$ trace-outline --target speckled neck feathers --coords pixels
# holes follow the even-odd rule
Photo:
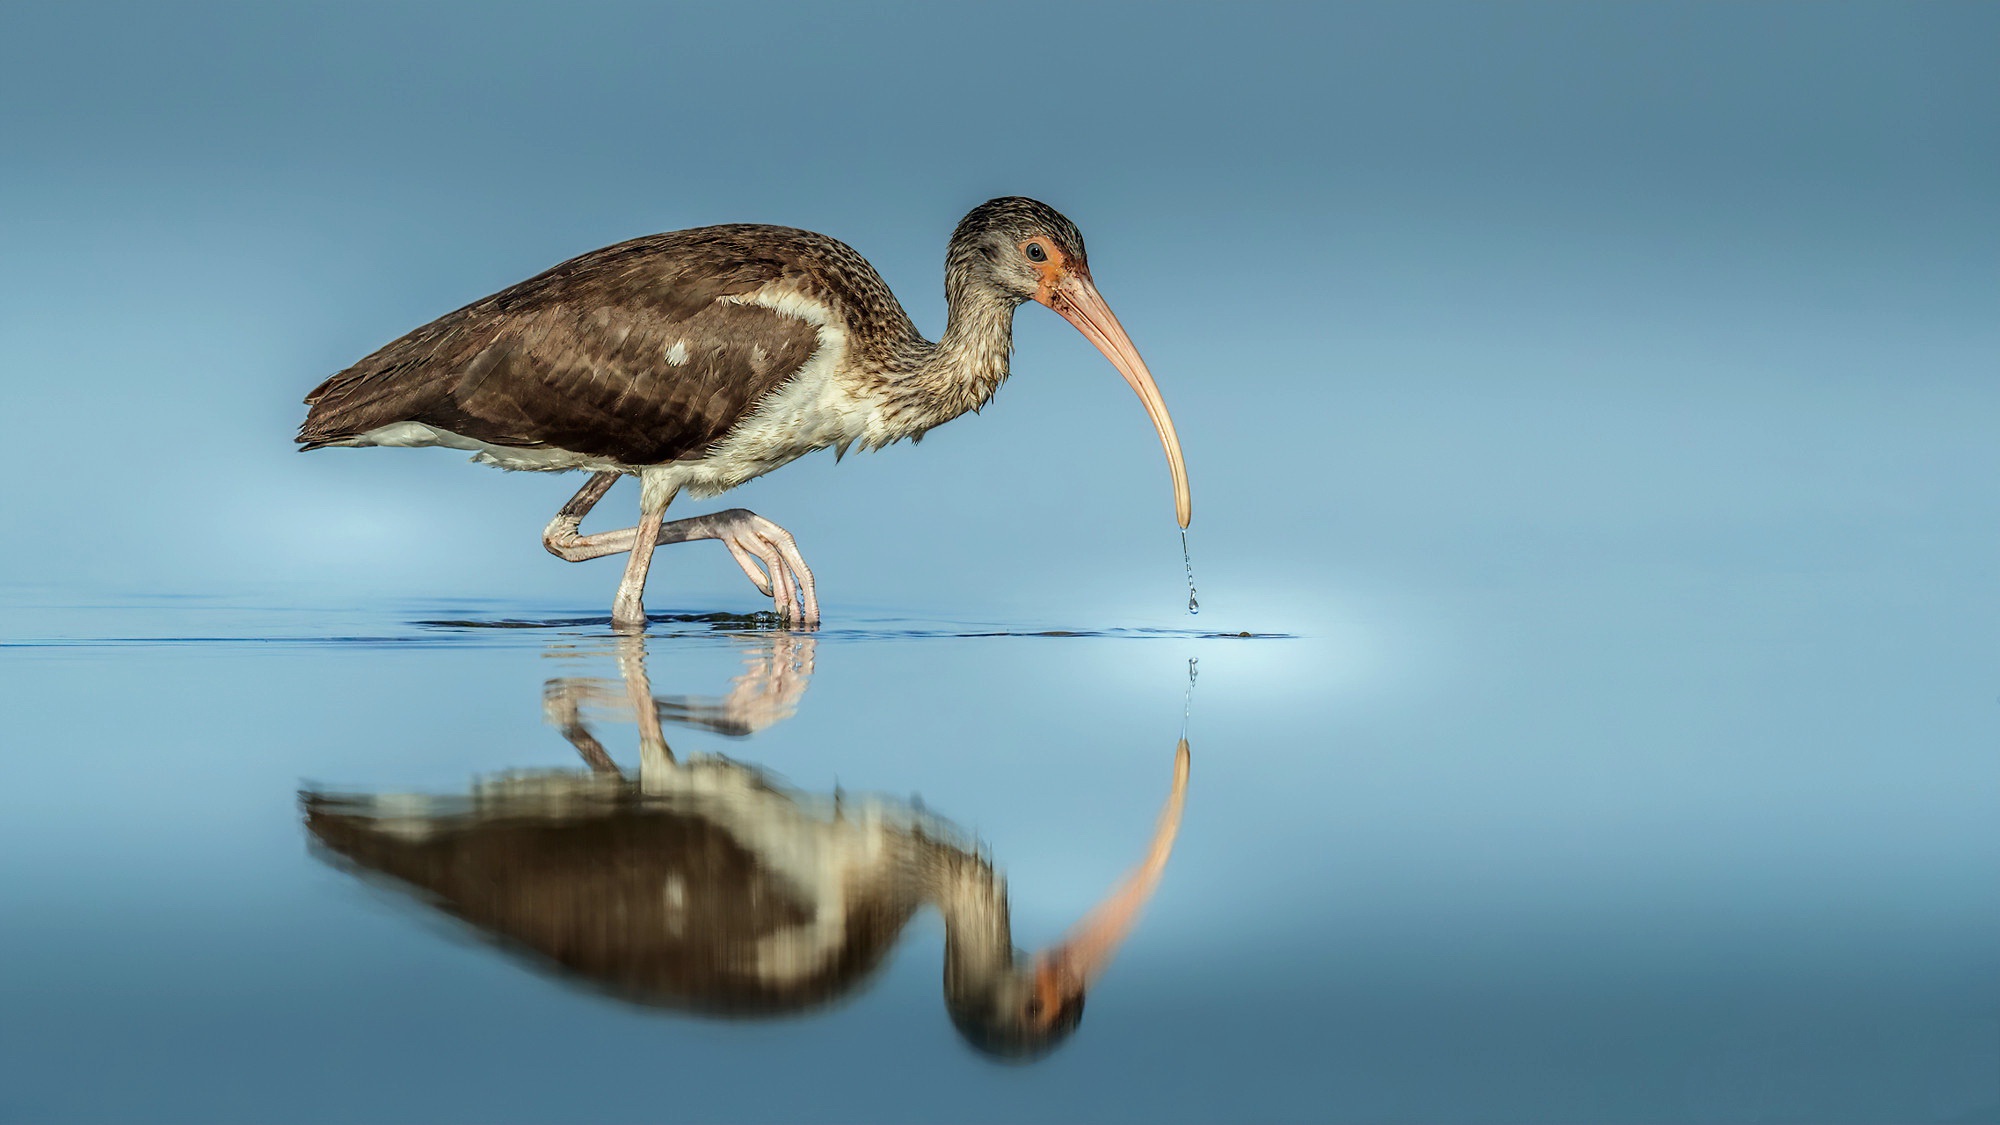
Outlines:
[[[1013,317],[1020,301],[976,280],[972,257],[979,252],[955,239],[946,263],[947,326],[940,341],[906,353],[902,372],[890,388],[885,408],[897,429],[906,429],[911,437],[966,413],[982,409],[1009,375]]]

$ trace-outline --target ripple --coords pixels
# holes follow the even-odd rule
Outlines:
[[[585,637],[615,636],[608,615],[580,613],[543,614],[489,602],[474,606],[447,602],[400,613],[394,609],[227,606],[68,606],[42,615],[41,628],[20,630],[0,640],[0,649],[83,649],[113,647],[340,647],[344,648],[487,647],[544,643],[552,634]],[[1023,622],[965,621],[889,616],[836,616],[832,623],[810,633],[823,641],[853,641],[1022,638],[1210,641],[1300,639],[1294,633],[1139,626],[1084,626]],[[648,614],[647,635],[658,637],[738,637],[792,632],[775,613],[681,610]],[[449,616],[434,612],[449,605]]]
[[[909,622],[891,618],[885,621],[826,626],[811,632],[821,639],[1121,638],[1125,639],[1234,640],[1297,639],[1297,634],[1275,632],[1223,631],[1146,627],[1071,628],[1016,626],[989,623]],[[723,612],[662,612],[647,615],[649,635],[673,635],[678,632],[722,633],[791,632],[775,613],[739,614]],[[564,631],[609,629],[611,620],[607,615],[529,619],[510,617],[487,619],[470,618],[417,620],[409,623],[420,628],[443,631],[526,630]]]

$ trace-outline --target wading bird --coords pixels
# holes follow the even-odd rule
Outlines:
[[[301,794],[307,830],[340,866],[376,877],[558,977],[643,1006],[738,1017],[810,1012],[853,994],[885,960],[914,916],[926,906],[939,910],[945,929],[944,997],[952,1022],[971,1046],[1002,1057],[1038,1056],[1061,1042],[1078,1026],[1087,989],[1102,973],[1162,878],[1181,821],[1191,759],[1185,738],[1176,746],[1172,787],[1143,862],[1062,939],[1038,954],[1022,955],[1013,945],[1007,883],[973,841],[950,823],[907,802],[885,798],[799,794],[753,766],[706,754],[678,762],[661,736],[662,721],[740,736],[790,716],[811,676],[815,638],[768,634],[728,697],[653,697],[640,636],[618,638],[622,680],[563,676],[544,685],[545,712],[591,768],[518,772],[481,780],[464,796]],[[641,731],[638,776],[627,776],[584,724],[584,710],[636,713]]]
[[[723,225],[644,237],[590,252],[419,328],[324,381],[305,400],[311,408],[296,438],[306,451],[330,446],[440,446],[473,451],[477,462],[518,470],[585,470],[594,474],[544,529],[544,547],[569,562],[628,553],[611,620],[619,628],[643,628],[642,593],[655,545],[718,538],[788,624],[817,625],[819,614],[813,577],[788,531],[742,508],[662,523],[678,492],[712,497],[817,449],[878,449],[984,406],[1007,376],[1014,310],[1031,299],[1062,314],[1108,357],[1144,402],[1168,456],[1180,527],[1189,526],[1191,499],[1178,439],[1161,395],[1133,344],[1094,285],[1079,230],[1053,207],[1012,196],[980,204],[957,225],[946,255],[947,327],[937,343],[924,339],[873,266],[845,244],[823,235],[772,225]],[[640,479],[640,520],[635,528],[581,535],[580,522],[622,474]]]

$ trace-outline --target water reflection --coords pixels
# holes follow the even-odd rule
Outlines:
[[[755,639],[745,672],[724,696],[655,696],[647,673],[645,637],[618,640],[619,678],[557,677],[544,684],[544,715],[578,751],[588,768],[513,772],[476,780],[466,796],[302,793],[306,825],[326,858],[362,876],[376,877],[543,968],[633,1003],[719,1016],[775,1016],[809,1011],[854,991],[881,964],[912,917],[926,905],[940,911],[946,932],[944,995],[952,1022],[970,1044],[994,1056],[1029,1059],[1053,1048],[1078,1026],[1087,989],[1104,969],[1161,878],[1180,822],[1189,771],[1188,742],[1177,744],[1171,790],[1144,861],[1059,943],[1028,956],[1012,945],[1006,882],[967,834],[929,811],[895,799],[797,793],[755,766],[712,754],[677,760],[664,737],[667,724],[743,737],[792,716],[812,676],[816,639],[771,634]],[[640,729],[637,778],[623,771],[584,720],[598,712],[631,715]]]

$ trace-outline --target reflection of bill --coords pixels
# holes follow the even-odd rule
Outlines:
[[[661,732],[663,722],[743,736],[790,716],[812,672],[813,638],[775,635],[761,641],[726,697],[653,697],[646,677],[644,639],[624,638],[618,655],[623,681],[576,677],[553,679],[545,687],[545,711],[591,768],[514,773],[481,780],[462,798],[304,793],[307,828],[332,857],[361,874],[390,877],[392,885],[559,974],[632,1002],[719,1015],[777,1015],[808,1010],[848,994],[881,963],[913,915],[927,904],[941,911],[946,929],[945,999],[954,1023],[969,1042],[993,1055],[1031,1057],[1060,1043],[1080,1020],[1085,991],[1102,972],[1160,879],[1180,822],[1190,764],[1186,740],[1177,746],[1172,789],[1145,862],[1055,946],[1027,957],[1012,946],[1005,881],[959,829],[902,801],[796,794],[756,768],[714,755],[676,761]],[[584,712],[635,705],[641,732],[640,776],[628,779],[585,725]]]

